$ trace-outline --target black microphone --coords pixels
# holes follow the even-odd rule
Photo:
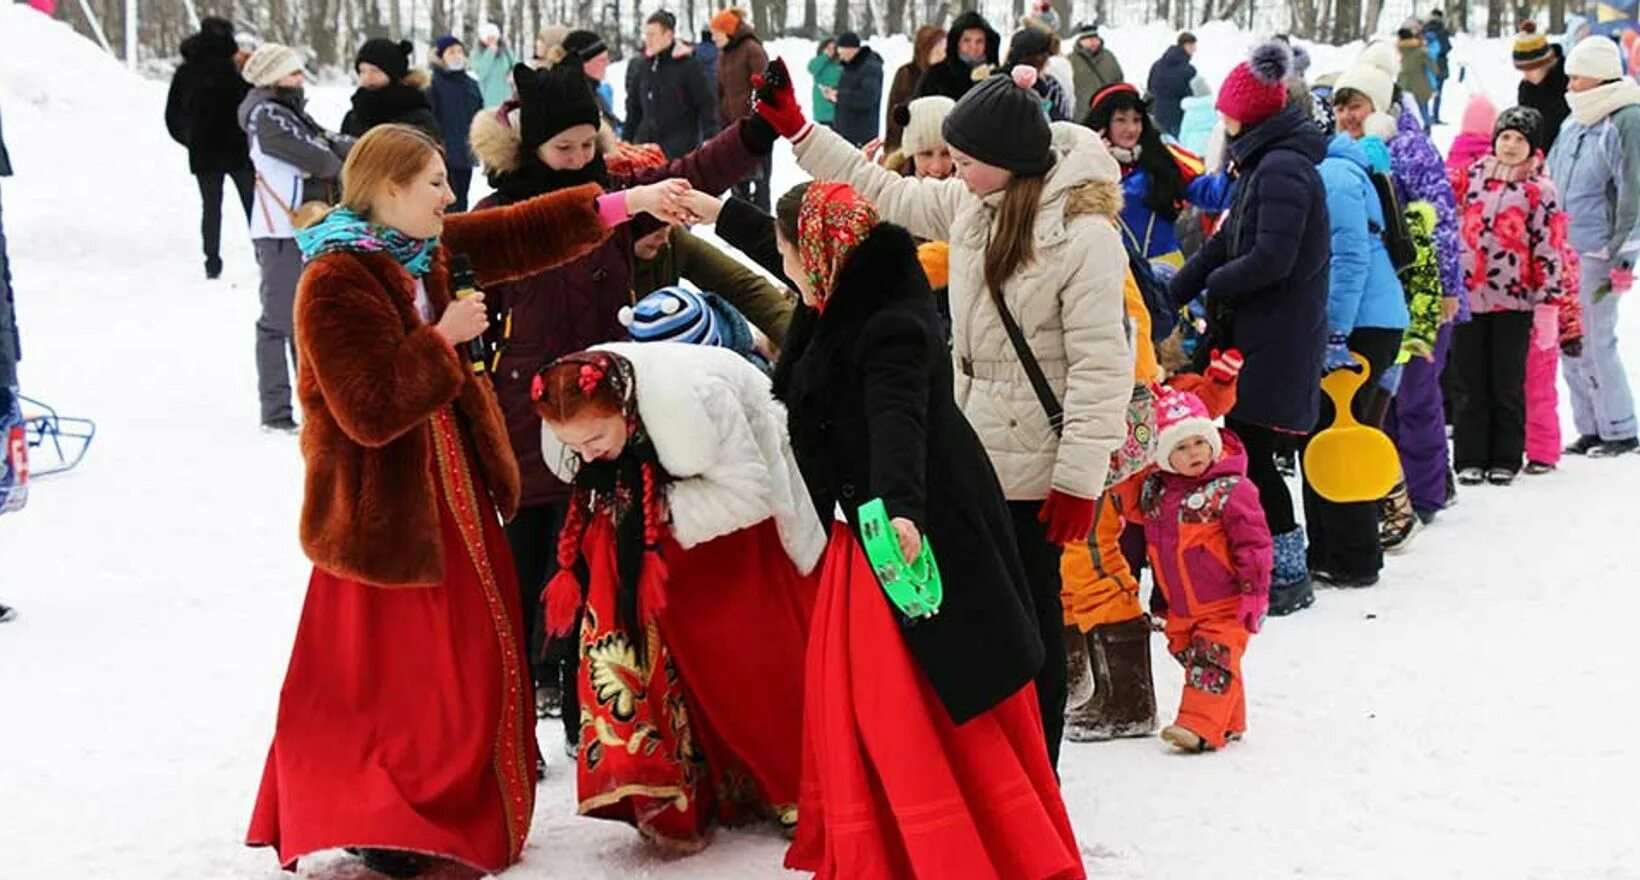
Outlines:
[[[469,257],[464,254],[452,254],[449,264],[451,283],[455,299],[462,300],[474,294],[477,290],[473,268]],[[478,374],[484,373],[486,369],[487,352],[484,337],[480,334],[467,342],[467,349],[472,371]]]

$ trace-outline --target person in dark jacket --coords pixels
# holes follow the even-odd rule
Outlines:
[[[15,320],[10,268],[3,223],[3,209],[0,209],[0,436],[7,436],[10,426],[20,423],[21,417],[16,369],[20,356],[20,344]],[[12,176],[12,168],[3,135],[0,130],[0,177]],[[11,493],[7,488],[5,479],[0,479],[0,513],[13,508],[7,504]],[[16,619],[16,610],[0,603],[0,623]],[[7,470],[7,452],[0,449],[0,474]]]
[[[1021,65],[1035,69],[1037,75],[1032,88],[1036,91],[1051,122],[1075,122],[1071,97],[1057,79],[1046,74],[1046,67],[1049,59],[1053,54],[1052,46],[1054,38],[1051,34],[1034,27],[1026,27],[1015,33],[1010,41],[1009,50],[1002,69],[1010,71]]]
[[[720,52],[713,39],[710,28],[701,30],[700,38],[693,46],[693,56],[699,62],[707,77],[709,83],[715,87],[717,80],[717,64]]]
[[[375,126],[388,123],[402,123],[422,129],[440,141],[442,135],[428,98],[429,76],[421,70],[411,71],[409,66],[414,45],[408,41],[394,42],[380,37],[365,41],[355,57],[355,69],[360,84],[352,98],[352,108],[343,118],[341,133],[357,138]]]
[[[586,77],[597,98],[602,119],[612,132],[619,133],[624,129],[624,124],[615,113],[612,88],[605,81],[611,60],[607,44],[597,33],[589,30],[574,30],[567,34],[562,44],[563,62],[578,66]]]
[[[943,61],[946,56],[946,32],[940,27],[925,25],[917,29],[914,37],[912,59],[898,69],[892,81],[887,99],[887,115],[885,121],[883,150],[885,154],[891,154],[900,148],[903,128],[896,119],[895,108],[910,102],[917,97],[917,90],[924,73],[930,67]]]
[[[1162,132],[1175,138],[1179,136],[1183,119],[1182,100],[1194,94],[1192,84],[1198,74],[1191,61],[1197,49],[1197,39],[1192,33],[1185,32],[1180,34],[1175,45],[1168,48],[1151,69],[1148,76],[1147,87],[1152,104],[1153,118]]]
[[[1440,114],[1442,93],[1450,72],[1450,56],[1452,49],[1452,39],[1444,18],[1444,10],[1435,7],[1422,27],[1422,36],[1435,71],[1435,81],[1430,116],[1431,125],[1442,124]]]
[[[233,181],[248,222],[252,206],[254,179],[245,136],[237,121],[237,109],[251,87],[241,76],[235,60],[238,50],[231,22],[209,16],[201,21],[201,30],[181,43],[183,62],[176,71],[169,90],[165,114],[167,127],[173,139],[188,149],[190,171],[196,178],[203,206],[201,229],[207,279],[219,278],[222,268],[220,253],[221,211],[225,177]]]
[[[698,147],[716,128],[717,108],[713,89],[700,62],[690,54],[680,53],[675,31],[676,23],[672,13],[662,10],[651,15],[644,26],[644,56],[628,63],[624,139],[635,144],[653,143],[659,145],[668,159],[680,158]]]
[[[869,47],[863,46],[857,33],[847,32],[837,38],[838,51],[842,64],[842,73],[835,92],[836,112],[833,129],[857,146],[861,146],[877,137],[880,130],[884,59]]]
[[[710,21],[711,40],[719,51],[717,70],[718,122],[725,127],[752,114],[753,89],[751,79],[753,75],[762,74],[769,64],[768,57],[745,12],[737,8],[728,8],[716,14]],[[734,187],[735,194],[769,210],[771,196],[769,189],[772,172],[772,153],[761,166]]]
[[[468,144],[468,136],[473,118],[483,107],[482,92],[477,80],[469,73],[465,45],[453,35],[446,34],[433,41],[432,82],[428,92],[429,103],[441,133],[448,181],[457,199],[450,210],[459,212],[468,210],[468,196],[475,162]]]
[[[1075,34],[1075,46],[1070,56],[1074,84],[1076,111],[1079,118],[1086,113],[1096,95],[1110,86],[1124,81],[1125,77],[1119,61],[1098,32],[1097,26],[1085,25],[1078,28]]]
[[[507,525],[527,620],[540,623],[539,594],[552,572],[556,536],[563,523],[571,488],[551,473],[542,457],[540,419],[530,398],[531,377],[556,358],[601,343],[627,339],[627,332],[618,319],[618,310],[632,302],[634,241],[659,228],[656,223],[640,218],[617,228],[602,246],[570,264],[485,289],[491,305],[505,317],[492,375],[521,471],[522,499],[518,516]],[[755,116],[729,126],[693,153],[659,166],[620,175],[609,173],[597,145],[601,109],[580,66],[560,64],[547,71],[517,65],[512,72],[519,96],[498,114],[482,113],[474,121],[470,140],[496,191],[478,203],[477,209],[517,202],[541,194],[592,182],[612,190],[681,176],[702,192],[720,194],[762,164],[777,137],[767,123]],[[572,743],[578,741],[574,652],[542,660],[541,634],[537,631],[532,664],[539,697],[549,704],[555,696],[548,690],[562,686],[562,715]]]
[[[1292,497],[1276,465],[1276,453],[1295,446],[1314,426],[1319,414],[1319,386],[1327,337],[1326,323],[1331,239],[1324,187],[1316,167],[1326,156],[1326,140],[1312,118],[1299,106],[1285,107],[1292,54],[1282,43],[1271,41],[1261,44],[1225,79],[1216,102],[1230,139],[1228,149],[1238,180],[1229,212],[1219,230],[1177,274],[1170,287],[1175,302],[1183,306],[1205,291],[1218,348],[1239,348],[1245,358],[1237,402],[1225,422],[1244,442],[1249,458],[1248,475],[1257,487],[1276,547],[1276,574],[1271,597],[1271,613],[1289,613],[1313,602],[1305,551],[1305,538],[1295,519]]]
[[[1000,62],[1001,37],[979,12],[968,12],[957,16],[946,36],[946,55],[943,61],[928,67],[917,87],[916,96],[943,95],[956,100],[962,98],[975,83],[988,77]]]
[[[1537,32],[1536,23],[1529,20],[1522,23],[1513,45],[1513,64],[1523,75],[1517,89],[1517,104],[1537,110],[1543,117],[1542,140],[1545,156],[1553,146],[1570,111],[1566,98],[1570,80],[1565,71],[1565,54],[1560,44],[1550,41],[1547,36]]]
[[[1012,517],[987,452],[954,400],[952,359],[910,233],[878,219],[874,208],[846,183],[809,183],[783,196],[777,209],[777,248],[811,315],[791,337],[776,369],[774,392],[787,406],[792,448],[818,515],[832,529],[822,566],[806,666],[805,718],[806,780],[796,838],[787,855],[786,866],[858,878],[904,859],[903,877],[940,877],[951,852],[1015,853],[987,861],[1011,879],[1082,878],[1081,860],[1043,741],[1033,679],[1045,656],[1023,563],[1013,542]],[[926,539],[940,566],[945,596],[937,614],[910,622],[888,599],[865,553],[861,507],[878,499],[886,509],[888,534],[903,558],[914,559]],[[882,833],[849,837],[836,821],[846,803],[851,822],[869,822]],[[872,657],[869,689],[849,687],[849,669]],[[917,841],[908,857],[897,841],[913,835]]]

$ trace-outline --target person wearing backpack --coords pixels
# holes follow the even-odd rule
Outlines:
[[[1341,369],[1361,369],[1351,353],[1366,358],[1367,381],[1351,405],[1356,418],[1368,424],[1373,394],[1385,372],[1395,363],[1409,316],[1403,290],[1385,240],[1385,230],[1392,227],[1372,178],[1372,165],[1362,144],[1347,133],[1336,133],[1328,142],[1327,155],[1318,168],[1326,192],[1332,257],[1329,275],[1327,307],[1328,346],[1323,368],[1326,373]],[[1306,481],[1302,488],[1308,541],[1308,562],[1313,580],[1338,587],[1366,587],[1377,583],[1383,560],[1376,502],[1339,504],[1320,497]],[[1323,395],[1317,431],[1330,426],[1336,417],[1331,399]],[[1289,83],[1294,93],[1303,88],[1302,83]]]
[[[1441,156],[1425,132],[1421,118],[1397,96],[1395,80],[1400,68],[1394,44],[1382,42],[1370,46],[1359,61],[1335,81],[1333,99],[1339,128],[1357,138],[1374,133],[1388,144],[1395,195],[1403,211],[1413,209],[1416,202],[1428,202],[1437,217],[1432,244],[1439,267],[1442,319],[1428,357],[1414,357],[1406,362],[1385,429],[1396,440],[1404,479],[1383,503],[1381,541],[1388,553],[1404,550],[1414,536],[1449,504],[1449,452],[1445,428],[1443,393],[1440,378],[1451,342],[1453,322],[1469,320],[1459,259],[1455,202]]]
[[[293,414],[290,372],[295,365],[293,308],[297,282],[304,264],[294,239],[299,209],[312,201],[329,202],[336,197],[342,165],[355,139],[325,130],[307,113],[302,60],[294,48],[266,42],[247,61],[241,74],[253,86],[238,110],[239,121],[247,136],[256,185],[250,232],[261,273],[261,314],[256,324],[256,358],[262,430],[293,434],[299,430]]]

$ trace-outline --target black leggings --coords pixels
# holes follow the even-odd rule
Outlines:
[[[1035,680],[1050,762],[1057,768],[1063,731],[1067,694],[1067,669],[1064,648],[1060,563],[1062,548],[1048,541],[1045,525],[1038,521],[1042,501],[1008,501],[1008,506],[1012,519],[1016,542],[1023,564],[1045,651],[1044,663]]]
[[[556,550],[567,509],[565,502],[520,507],[513,520],[505,525],[505,533],[513,555],[520,593],[524,630],[532,680],[537,687],[560,687],[562,691],[563,721],[567,740],[573,744],[579,740],[579,712],[577,678],[579,658],[579,642],[573,635],[546,643],[540,596],[546,584],[558,570]]]
[[[1278,453],[1296,450],[1304,439],[1303,435],[1285,432],[1228,418],[1226,424],[1242,442],[1248,460],[1247,475],[1258,490],[1261,504],[1272,536],[1278,536],[1293,531],[1297,526],[1292,498],[1284,478],[1277,467],[1276,458]]]

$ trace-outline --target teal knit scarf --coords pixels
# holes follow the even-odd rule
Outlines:
[[[340,207],[333,210],[319,223],[296,232],[296,240],[306,262],[324,254],[339,252],[388,253],[415,278],[421,278],[430,271],[433,255],[438,244],[438,238],[414,239],[395,229],[370,223],[364,217],[348,208]]]

